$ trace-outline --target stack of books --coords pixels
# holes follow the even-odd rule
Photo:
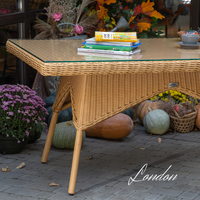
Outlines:
[[[122,32],[95,32],[95,36],[94,38],[86,39],[84,43],[82,43],[82,46],[78,48],[79,55],[84,55],[80,52],[100,54],[111,55],[119,55],[128,56],[132,55],[141,51],[139,47],[141,44],[137,38],[136,32],[126,32],[128,33]]]

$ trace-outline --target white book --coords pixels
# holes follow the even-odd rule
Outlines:
[[[80,47],[78,48],[78,52],[82,52],[93,53],[108,54],[113,55],[124,55],[128,56],[132,55],[141,51],[141,49],[139,48],[133,49],[135,50],[128,52],[130,51],[120,51],[106,50],[92,49],[88,49]]]
[[[132,56],[116,55],[105,54],[93,53],[82,52],[78,52],[78,55],[84,55],[84,58],[87,60],[111,60],[126,59],[132,59]]]
[[[86,43],[84,44],[95,44],[106,45],[121,46],[133,46],[138,43],[139,43],[139,38],[137,42],[107,42],[95,41],[95,37],[87,39],[86,39],[84,43],[82,44]]]

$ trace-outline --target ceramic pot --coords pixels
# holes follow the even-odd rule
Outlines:
[[[18,153],[22,151],[26,145],[28,141],[28,138],[25,138],[24,141],[19,142],[21,143],[18,143],[16,138],[12,137],[8,137],[2,136],[0,134],[0,153],[5,154],[13,154]]]

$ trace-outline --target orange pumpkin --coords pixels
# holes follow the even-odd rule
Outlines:
[[[149,101],[151,100],[147,100],[143,102],[138,106],[137,113],[138,118],[143,125],[143,120],[145,116],[148,112],[147,105],[148,105],[150,106],[152,110],[158,109],[161,103],[161,101],[157,102]]]
[[[197,111],[197,115],[195,123],[196,123],[196,127],[200,129],[200,103],[198,103],[195,107],[195,108]]]
[[[125,137],[129,135],[133,129],[134,125],[132,120],[129,116],[125,114],[120,113],[99,123],[93,126],[88,128],[85,130],[86,136],[91,137],[95,137],[109,139],[120,139]]]

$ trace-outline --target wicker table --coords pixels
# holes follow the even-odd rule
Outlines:
[[[142,39],[141,53],[136,54],[129,58],[116,58],[105,54],[104,57],[83,55],[77,55],[77,49],[83,41],[77,40],[7,40],[7,50],[34,68],[44,76],[62,76],[53,108],[53,114],[42,158],[43,163],[47,162],[53,135],[58,116],[59,111],[72,106],[74,123],[77,129],[71,172],[68,194],[74,194],[77,176],[78,168],[82,139],[82,131],[91,126],[106,119],[159,93],[170,89],[175,89],[200,99],[200,53],[199,49],[183,49],[177,44],[181,40],[177,38],[171,39],[162,38],[164,39]]]

